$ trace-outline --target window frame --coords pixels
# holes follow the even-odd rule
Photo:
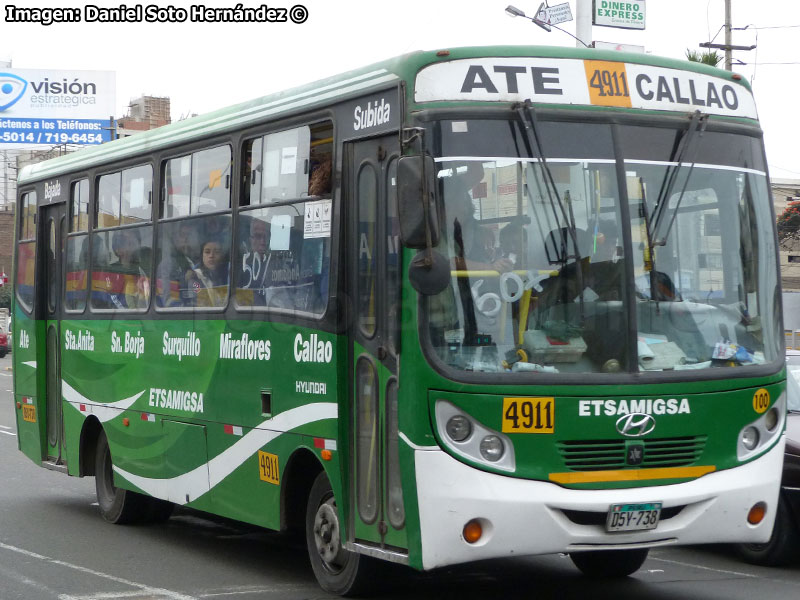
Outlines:
[[[69,185],[70,193],[68,201],[68,229],[64,243],[64,254],[63,258],[64,270],[64,280],[62,304],[64,312],[73,315],[84,314],[90,304],[90,296],[89,285],[91,281],[91,249],[90,245],[92,225],[91,177],[83,176],[71,181]],[[85,266],[85,282],[82,290],[74,290],[75,293],[84,292],[83,306],[79,309],[75,308],[69,308],[67,283],[69,250],[70,240],[85,238],[88,260]],[[74,214],[75,198],[75,190],[81,188],[85,182],[86,202],[86,214],[85,229],[74,229],[76,216],[78,227],[80,224],[80,212],[76,215]]]
[[[199,221],[211,217],[230,216],[230,239],[226,250],[229,258],[228,291],[225,303],[219,306],[161,306],[155,301],[156,293],[151,292],[152,304],[157,314],[190,314],[198,312],[203,313],[218,313],[225,312],[232,303],[232,297],[235,291],[233,277],[233,251],[235,247],[235,229],[234,222],[236,217],[231,208],[227,210],[194,214],[158,219],[157,223],[158,239],[154,238],[153,259],[154,273],[151,281],[157,284],[150,289],[157,290],[158,266],[154,263],[159,256],[164,238],[163,234],[165,224],[170,227],[183,222]]]
[[[18,238],[15,243],[14,270],[14,285],[16,301],[25,314],[32,315],[36,307],[36,300],[37,288],[36,283],[37,261],[37,249],[38,239],[37,232],[38,196],[36,187],[20,193],[20,208],[18,216]],[[21,256],[20,247],[32,245],[34,252],[32,259],[34,263],[34,273],[30,300],[30,304],[20,295],[19,274],[19,260]],[[31,198],[33,202],[33,214],[28,219],[25,209],[31,206]]]
[[[165,156],[160,159],[160,194],[157,213],[158,222],[176,220],[198,216],[224,213],[233,211],[235,180],[233,176],[236,157],[234,149],[234,141],[227,139],[212,145],[204,145],[187,152],[182,152],[173,156]],[[200,212],[193,212],[192,208],[194,196],[195,157],[205,152],[209,152],[224,147],[228,149],[229,159],[229,171],[226,177],[224,170],[221,176],[228,178],[228,204],[226,208]],[[167,215],[166,212],[169,200],[173,195],[168,192],[167,182],[168,166],[171,162],[185,159],[189,159],[189,172],[187,176],[189,186],[188,195],[188,209],[186,214],[175,214]]]

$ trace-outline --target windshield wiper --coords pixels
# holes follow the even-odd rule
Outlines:
[[[583,274],[574,215],[569,194],[565,195],[567,207],[558,192],[554,177],[547,162],[541,135],[535,113],[530,98],[523,102],[515,104],[513,108],[516,112],[526,135],[526,146],[530,155],[539,159],[544,174],[543,178],[545,190],[558,227],[561,248],[561,252],[557,252],[559,262],[564,266],[569,258],[568,241],[561,228],[561,218],[566,225],[567,234],[572,241],[575,253],[577,284],[578,282],[580,314],[582,322],[584,313],[583,300]],[[559,242],[554,237],[554,243]]]
[[[705,131],[708,120],[708,115],[696,110],[670,159],[670,163],[677,163],[677,165],[668,165],[650,221],[652,229],[648,228],[648,238],[652,241],[652,245],[665,246],[677,215],[696,161],[696,156],[699,145],[699,140]],[[659,238],[658,234],[679,174],[685,162],[689,162],[688,169],[671,218],[663,237]],[[691,161],[685,161],[691,151]]]
[[[650,291],[650,298],[659,301],[657,270],[655,264],[655,246],[665,246],[674,223],[676,219],[695,164],[695,159],[699,145],[698,141],[705,130],[707,123],[708,115],[695,111],[691,118],[690,122],[670,158],[670,163],[677,163],[677,165],[668,164],[652,214],[648,214],[646,192],[640,179],[641,191],[640,189],[641,201],[640,217],[644,220],[647,244],[644,259],[645,270],[649,273]],[[668,225],[663,237],[659,238],[658,234],[678,177],[684,162],[690,151],[692,155],[683,186],[679,194]]]

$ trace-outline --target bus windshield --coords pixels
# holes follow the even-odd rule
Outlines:
[[[451,261],[451,285],[427,302],[427,325],[435,359],[457,370],[486,372],[609,373],[746,367],[775,361],[781,349],[777,311],[777,273],[770,259],[775,253],[767,180],[760,140],[745,134],[691,129],[695,123],[662,127],[586,123],[540,122],[533,137],[519,120],[445,120],[436,124],[442,151],[436,158],[445,227],[439,249]]]

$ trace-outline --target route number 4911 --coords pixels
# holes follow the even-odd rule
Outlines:
[[[596,89],[599,96],[620,96],[629,97],[629,92],[626,74],[624,71],[620,72],[613,72],[605,70],[595,70],[590,79],[590,87]]]
[[[520,398],[504,398],[503,404],[502,433],[554,433],[554,397],[548,397],[534,398],[530,396]]]

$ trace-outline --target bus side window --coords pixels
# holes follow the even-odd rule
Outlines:
[[[92,235],[93,250],[92,254],[91,305],[93,309],[108,310],[145,310],[149,305],[151,284],[153,228],[150,222],[152,195],[152,166],[142,165],[111,174],[101,176],[98,186],[97,230]],[[115,226],[136,223],[138,225],[119,228]],[[114,230],[102,230],[110,225]]]
[[[66,243],[66,274],[65,307],[66,311],[73,311],[82,312],[86,306],[89,260],[88,219],[89,179],[83,179],[73,183],[71,187],[69,233]]]
[[[224,214],[161,223],[160,246],[157,251],[156,288],[156,304],[160,308],[221,307],[227,303],[229,285],[231,225],[230,215]]]
[[[235,270],[237,283],[237,301],[240,306],[267,307],[321,315],[327,305],[328,289],[328,274],[330,259],[330,237],[313,237],[305,228],[305,202],[295,204],[256,209],[241,213],[240,229],[242,240]]]
[[[34,302],[34,280],[36,257],[36,237],[35,218],[37,203],[37,197],[35,192],[30,192],[22,195],[19,213],[20,220],[18,237],[19,241],[16,253],[17,266],[16,275],[16,289],[17,297],[22,307],[27,311],[32,310]]]

